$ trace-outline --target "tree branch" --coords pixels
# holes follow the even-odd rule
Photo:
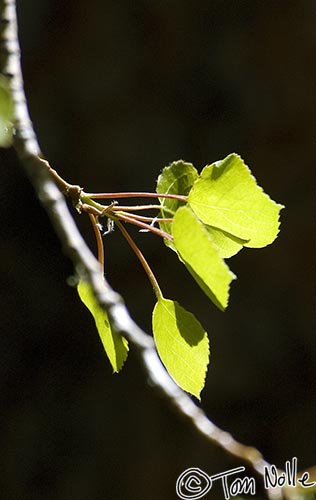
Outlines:
[[[113,329],[128,339],[137,350],[150,380],[166,397],[180,415],[187,417],[193,427],[197,430],[209,441],[230,454],[249,464],[262,477],[265,469],[269,464],[256,449],[239,443],[228,433],[223,431],[211,422],[202,409],[198,407],[190,397],[178,387],[169,375],[158,357],[152,337],[140,329],[131,318],[121,296],[113,290],[104,278],[99,263],[86,244],[79,231],[69,210],[62,192],[66,192],[70,185],[57,174],[43,157],[29,114],[23,85],[17,27],[16,4],[15,0],[0,0],[2,34],[1,39],[1,50],[3,65],[3,72],[9,79],[14,102],[14,123],[15,129],[14,146],[24,168],[40,200],[48,215],[62,245],[64,253],[70,258],[79,277],[88,282],[98,303],[107,313]],[[268,498],[277,498],[274,491],[274,496],[267,491]]]

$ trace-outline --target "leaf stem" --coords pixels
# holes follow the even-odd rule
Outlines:
[[[85,194],[87,193],[82,193],[80,199],[81,204],[84,205],[89,205],[99,210],[100,212],[104,211],[107,207],[108,206],[105,206],[100,203],[96,202],[87,195]]]
[[[96,220],[96,216],[89,212],[88,211],[88,215],[90,219],[94,232],[96,238],[98,255],[98,260],[101,266],[102,270],[104,270],[104,247],[102,237]]]
[[[112,199],[119,198],[131,198],[135,197],[140,198],[167,198],[174,199],[182,201],[187,201],[187,196],[174,194],[170,194],[143,192],[119,192],[117,193],[114,192],[110,193],[88,193],[90,194],[85,193],[85,195],[91,198],[97,199],[101,199],[112,198]]]
[[[118,213],[122,213],[125,216],[131,217],[137,220],[145,222],[153,223],[154,221],[159,222],[172,222],[173,219],[171,218],[151,217],[138,215],[139,214],[130,213],[126,213],[125,211],[121,211]]]
[[[123,214],[119,212],[116,212],[114,217],[115,219],[116,224],[117,222],[116,218],[135,225],[151,232],[158,235],[163,238],[167,239],[171,241],[173,240],[172,236],[168,233],[158,228],[145,223],[132,217]]]
[[[148,204],[150,205],[137,205],[133,206],[127,205],[117,205],[113,206],[113,210],[132,211],[130,210],[137,211],[148,210],[152,210],[156,209],[157,210],[161,210],[162,206],[157,204],[158,205],[152,204]]]
[[[116,221],[116,224],[123,235],[134,252],[141,263],[147,275],[155,293],[157,300],[161,299],[163,296],[160,288],[156,278],[147,261],[143,254],[130,235],[123,225],[120,221]]]

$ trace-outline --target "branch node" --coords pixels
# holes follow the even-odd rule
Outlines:
[[[76,210],[80,213],[81,213],[82,207],[82,203],[81,198],[83,190],[79,185],[70,185],[66,187],[66,189],[62,192],[65,196],[70,198],[73,205]]]

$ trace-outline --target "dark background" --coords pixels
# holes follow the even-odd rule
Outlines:
[[[167,297],[173,298],[196,314],[211,335],[212,359],[201,404],[213,421],[245,443],[257,446],[269,461],[282,468],[286,460],[297,457],[301,471],[316,463],[316,410],[315,219],[316,197],[315,154],[316,112],[316,1],[279,0],[166,0],[18,1],[19,9],[25,83],[33,120],[45,155],[66,180],[82,185],[88,191],[154,190],[158,174],[170,161],[182,158],[200,168],[235,151],[242,155],[265,191],[283,205],[281,234],[272,246],[258,250],[244,250],[230,261],[230,266],[240,279],[232,285],[230,306],[224,314],[211,305],[175,257],[156,236],[134,233],[152,266]],[[12,150],[1,151],[0,219],[1,319],[0,406],[1,410],[0,475],[1,500],[174,499],[176,478],[185,468],[195,466],[213,474],[242,464],[205,442],[149,386],[133,349],[122,373],[113,376],[91,318],[66,280],[73,272]],[[149,332],[154,297],[142,269],[117,232],[105,238],[107,276],[114,288],[122,293],[134,318]],[[95,242],[87,222],[75,216],[93,249]],[[220,489],[208,493],[208,498],[224,498]]]

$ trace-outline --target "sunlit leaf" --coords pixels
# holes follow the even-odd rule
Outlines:
[[[187,311],[176,302],[161,297],[156,304],[153,313],[153,329],[154,337],[158,352],[161,359],[169,373],[181,388],[200,399],[200,393],[204,386],[207,367],[209,360],[209,344],[207,334],[193,314]]]
[[[117,333],[113,331],[109,322],[106,312],[99,306],[94,297],[89,284],[81,280],[78,286],[78,293],[81,300],[89,310],[94,318],[96,326],[106,353],[112,366],[114,372],[120,371],[128,355],[128,345],[127,340]]]
[[[157,181],[157,193],[172,194],[177,194],[187,196],[194,183],[198,177],[197,171],[192,164],[181,161],[172,162],[174,163],[164,168]],[[185,204],[185,202],[175,199],[161,198],[160,203],[162,204],[161,217],[166,218],[171,218],[179,207]],[[159,225],[162,230],[171,234],[171,222],[160,222]],[[166,245],[174,249],[173,242],[166,239],[165,240]]]
[[[200,177],[195,183],[188,197],[188,201],[193,210],[204,223],[223,230],[241,239],[246,240],[245,247],[263,247],[273,242],[279,232],[279,212],[283,207],[269,198],[257,184],[249,169],[238,155],[232,154],[223,160],[205,167],[201,173]]]
[[[12,143],[13,127],[12,123],[13,119],[13,103],[7,79],[0,75],[0,147],[9,147]]]
[[[242,249],[246,242],[246,241],[236,237],[217,228],[205,225],[211,240],[220,257],[225,259],[230,257],[238,253]]]
[[[174,244],[180,258],[184,263],[189,271],[206,294],[219,308],[225,309],[228,303],[230,282],[235,278],[235,276],[220,256],[212,241],[209,233],[204,224],[200,221],[189,207],[186,206],[179,208],[175,215],[172,226],[172,233],[174,240]]]

